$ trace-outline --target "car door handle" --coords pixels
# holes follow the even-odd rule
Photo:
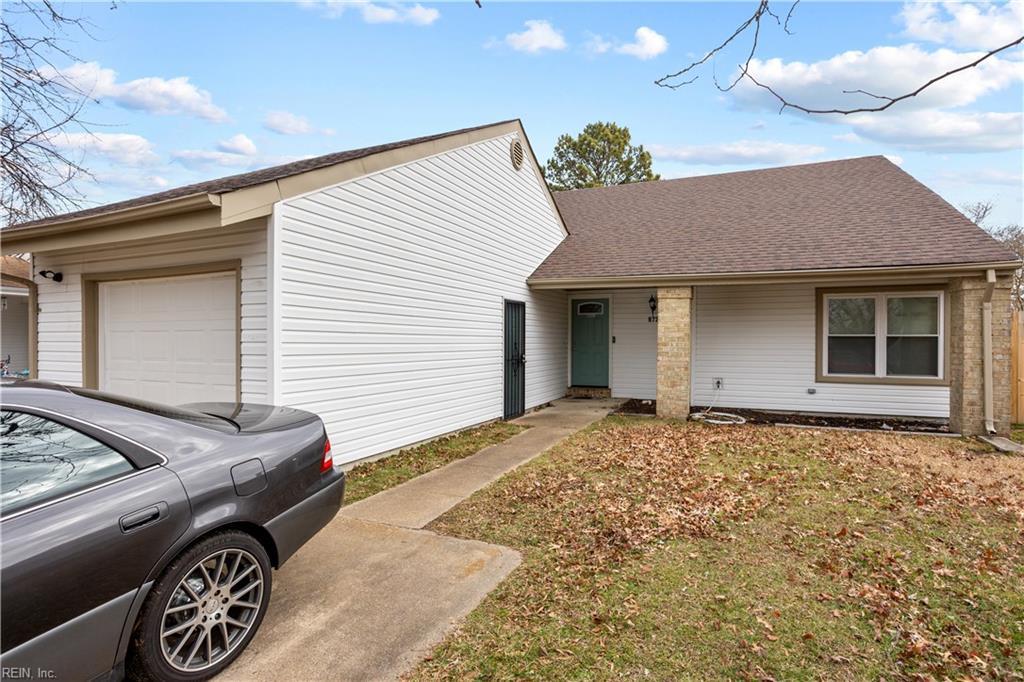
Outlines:
[[[126,533],[158,521],[162,515],[162,506],[166,507],[165,503],[161,503],[131,513],[121,517],[119,523],[121,530]]]

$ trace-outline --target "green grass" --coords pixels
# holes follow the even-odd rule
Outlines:
[[[1011,439],[1015,441],[1020,443],[1024,443],[1024,424],[1011,424]]]
[[[506,422],[492,422],[482,426],[455,433],[399,452],[391,456],[354,467],[347,475],[345,497],[345,504],[350,504],[397,485],[449,463],[476,453],[485,447],[499,443],[529,427]]]
[[[497,679],[756,679],[1001,678],[1024,674],[1024,461],[985,453],[966,440],[751,427],[734,428],[612,417],[577,435],[458,506],[431,526],[436,531],[515,547],[525,555],[522,563],[412,675],[416,678]],[[963,462],[1001,475],[973,482]]]

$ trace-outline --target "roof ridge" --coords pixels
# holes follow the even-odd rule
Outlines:
[[[485,124],[356,148],[336,151],[242,172],[208,179],[118,201],[89,207],[48,217],[5,226],[2,230],[23,228],[114,212],[119,210],[204,194],[226,194],[237,190],[337,164],[362,158],[378,153],[521,121],[517,117]]]
[[[693,180],[701,178],[710,178],[753,173],[763,173],[816,166],[830,165],[875,159],[882,159],[891,164],[893,163],[885,156],[880,154],[844,158],[768,167],[711,173],[674,178],[651,180],[605,186],[559,190],[553,191],[555,195],[598,190],[608,190],[617,188],[641,185],[648,185]]]

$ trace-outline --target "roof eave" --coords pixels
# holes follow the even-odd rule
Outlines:
[[[17,240],[24,236],[38,237],[154,218],[170,216],[220,206],[220,198],[218,194],[198,193],[160,202],[127,208],[43,224],[28,224],[3,229],[0,233],[4,241]]]
[[[982,272],[990,269],[998,271],[1013,271],[1021,267],[1021,261],[996,261],[990,262],[836,268],[725,273],[706,273],[643,275],[608,277],[580,277],[558,278],[530,277],[527,282],[532,289],[588,289],[657,287],[757,283],[784,283],[828,279],[842,279],[864,277],[883,277],[893,279]]]

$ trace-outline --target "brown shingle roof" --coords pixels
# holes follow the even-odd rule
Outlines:
[[[846,160],[556,193],[555,201],[571,234],[536,270],[530,280],[638,276],[717,274],[1015,261],[1017,257],[928,188],[880,155]]]
[[[31,267],[28,261],[13,255],[0,256],[0,272],[18,277],[24,279],[31,279]],[[3,285],[11,287],[25,287],[22,284],[4,280]]]
[[[504,121],[358,149],[342,151],[240,174],[205,181],[127,200],[10,226],[4,230],[16,230],[119,211],[202,194],[221,194],[276,180],[317,169],[370,156],[375,154],[513,122],[518,119]]]

